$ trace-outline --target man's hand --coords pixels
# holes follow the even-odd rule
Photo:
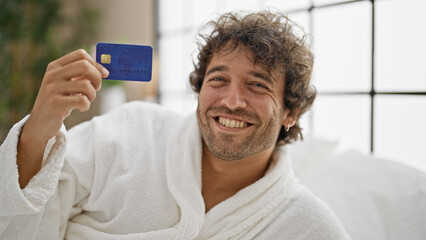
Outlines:
[[[83,50],[77,50],[62,57],[50,63],[48,66],[36,100],[26,127],[30,131],[35,131],[40,138],[46,141],[57,134],[60,129],[63,122],[70,114],[73,109],[81,111],[87,111],[94,100],[96,96],[96,91],[100,89],[102,77],[108,76],[108,71],[101,65],[97,63]]]
[[[87,52],[83,50],[76,50],[50,63],[47,67],[40,89],[30,116],[22,130],[18,146],[18,152],[17,161],[19,173],[19,181],[21,188],[24,188],[32,177],[40,170],[42,158],[47,141],[58,133],[64,120],[68,117],[73,109],[81,111],[87,111],[96,97],[96,91],[100,89],[102,78],[106,78],[109,73],[103,66],[95,62]]]

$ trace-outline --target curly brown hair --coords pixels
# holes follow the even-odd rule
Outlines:
[[[207,67],[213,55],[221,51],[229,43],[234,43],[234,49],[240,46],[244,47],[250,50],[253,54],[256,64],[260,64],[270,73],[280,73],[276,76],[283,76],[283,81],[285,81],[284,102],[284,109],[289,109],[292,116],[297,119],[296,123],[287,133],[282,126],[279,134],[277,145],[281,145],[295,141],[299,138],[303,139],[298,119],[304,113],[311,108],[316,96],[316,89],[310,83],[313,67],[313,55],[310,50],[307,41],[307,34],[300,38],[295,35],[292,28],[302,29],[282,14],[276,14],[269,11],[261,11],[261,12],[245,14],[234,12],[227,13],[222,15],[215,21],[210,21],[205,27],[213,27],[213,31],[209,34],[198,34],[201,39],[198,44],[199,46],[198,63],[194,63],[195,70],[190,74],[190,83],[193,89],[196,93],[200,93]]]

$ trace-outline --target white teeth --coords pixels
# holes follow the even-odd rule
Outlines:
[[[218,120],[221,125],[231,128],[240,128],[248,126],[246,125],[248,124],[242,121],[234,120],[226,119],[228,118],[219,117],[219,119]]]

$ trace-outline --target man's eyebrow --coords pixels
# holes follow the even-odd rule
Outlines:
[[[271,84],[274,85],[274,81],[266,74],[256,71],[249,71],[248,74],[254,76],[254,77],[262,79]],[[214,72],[221,71],[227,71],[230,69],[226,66],[224,65],[221,65],[213,67],[206,72],[206,76]]]
[[[267,75],[263,73],[255,71],[249,71],[248,73],[253,76],[259,78],[263,79],[264,80],[273,85],[274,83],[274,81]]]
[[[206,72],[206,76],[214,72],[219,71],[225,71],[229,70],[227,66],[223,65],[219,65],[219,66],[212,67],[211,69]]]

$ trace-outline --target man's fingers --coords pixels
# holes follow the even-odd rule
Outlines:
[[[101,73],[102,77],[102,78],[106,78],[109,74],[108,70],[107,70],[100,64],[95,61],[85,50],[81,49],[74,51],[58,59],[51,63],[56,67],[58,67],[65,66],[76,61],[83,60],[87,60],[91,64]]]
[[[56,86],[59,90],[59,94],[68,96],[71,95],[77,95],[82,94],[86,96],[90,102],[94,101],[96,97],[96,91],[89,80],[78,80],[76,81],[72,81],[62,82],[60,83]]]
[[[91,64],[86,60],[80,60],[73,62],[63,67],[53,70],[50,74],[58,76],[63,79],[71,81],[80,81],[75,79],[87,79],[90,80],[94,88],[98,90],[100,88],[101,82],[101,75],[99,71]],[[82,76],[86,77],[82,78]]]
[[[83,112],[89,110],[90,106],[90,102],[88,98],[85,95],[81,94],[76,94],[78,95],[60,96],[59,98],[62,103],[61,109],[65,110],[64,115],[67,115],[72,109],[76,109],[81,112]]]
[[[109,71],[104,67],[100,64],[96,62],[94,63],[98,66],[96,67],[99,71],[100,68],[100,71],[102,78],[107,78],[109,75]]]
[[[91,64],[95,66],[94,61],[90,55],[83,49],[79,49],[65,55],[58,59],[54,61],[55,65],[60,66],[64,66],[76,61],[85,59],[89,61],[89,62],[92,61]]]

